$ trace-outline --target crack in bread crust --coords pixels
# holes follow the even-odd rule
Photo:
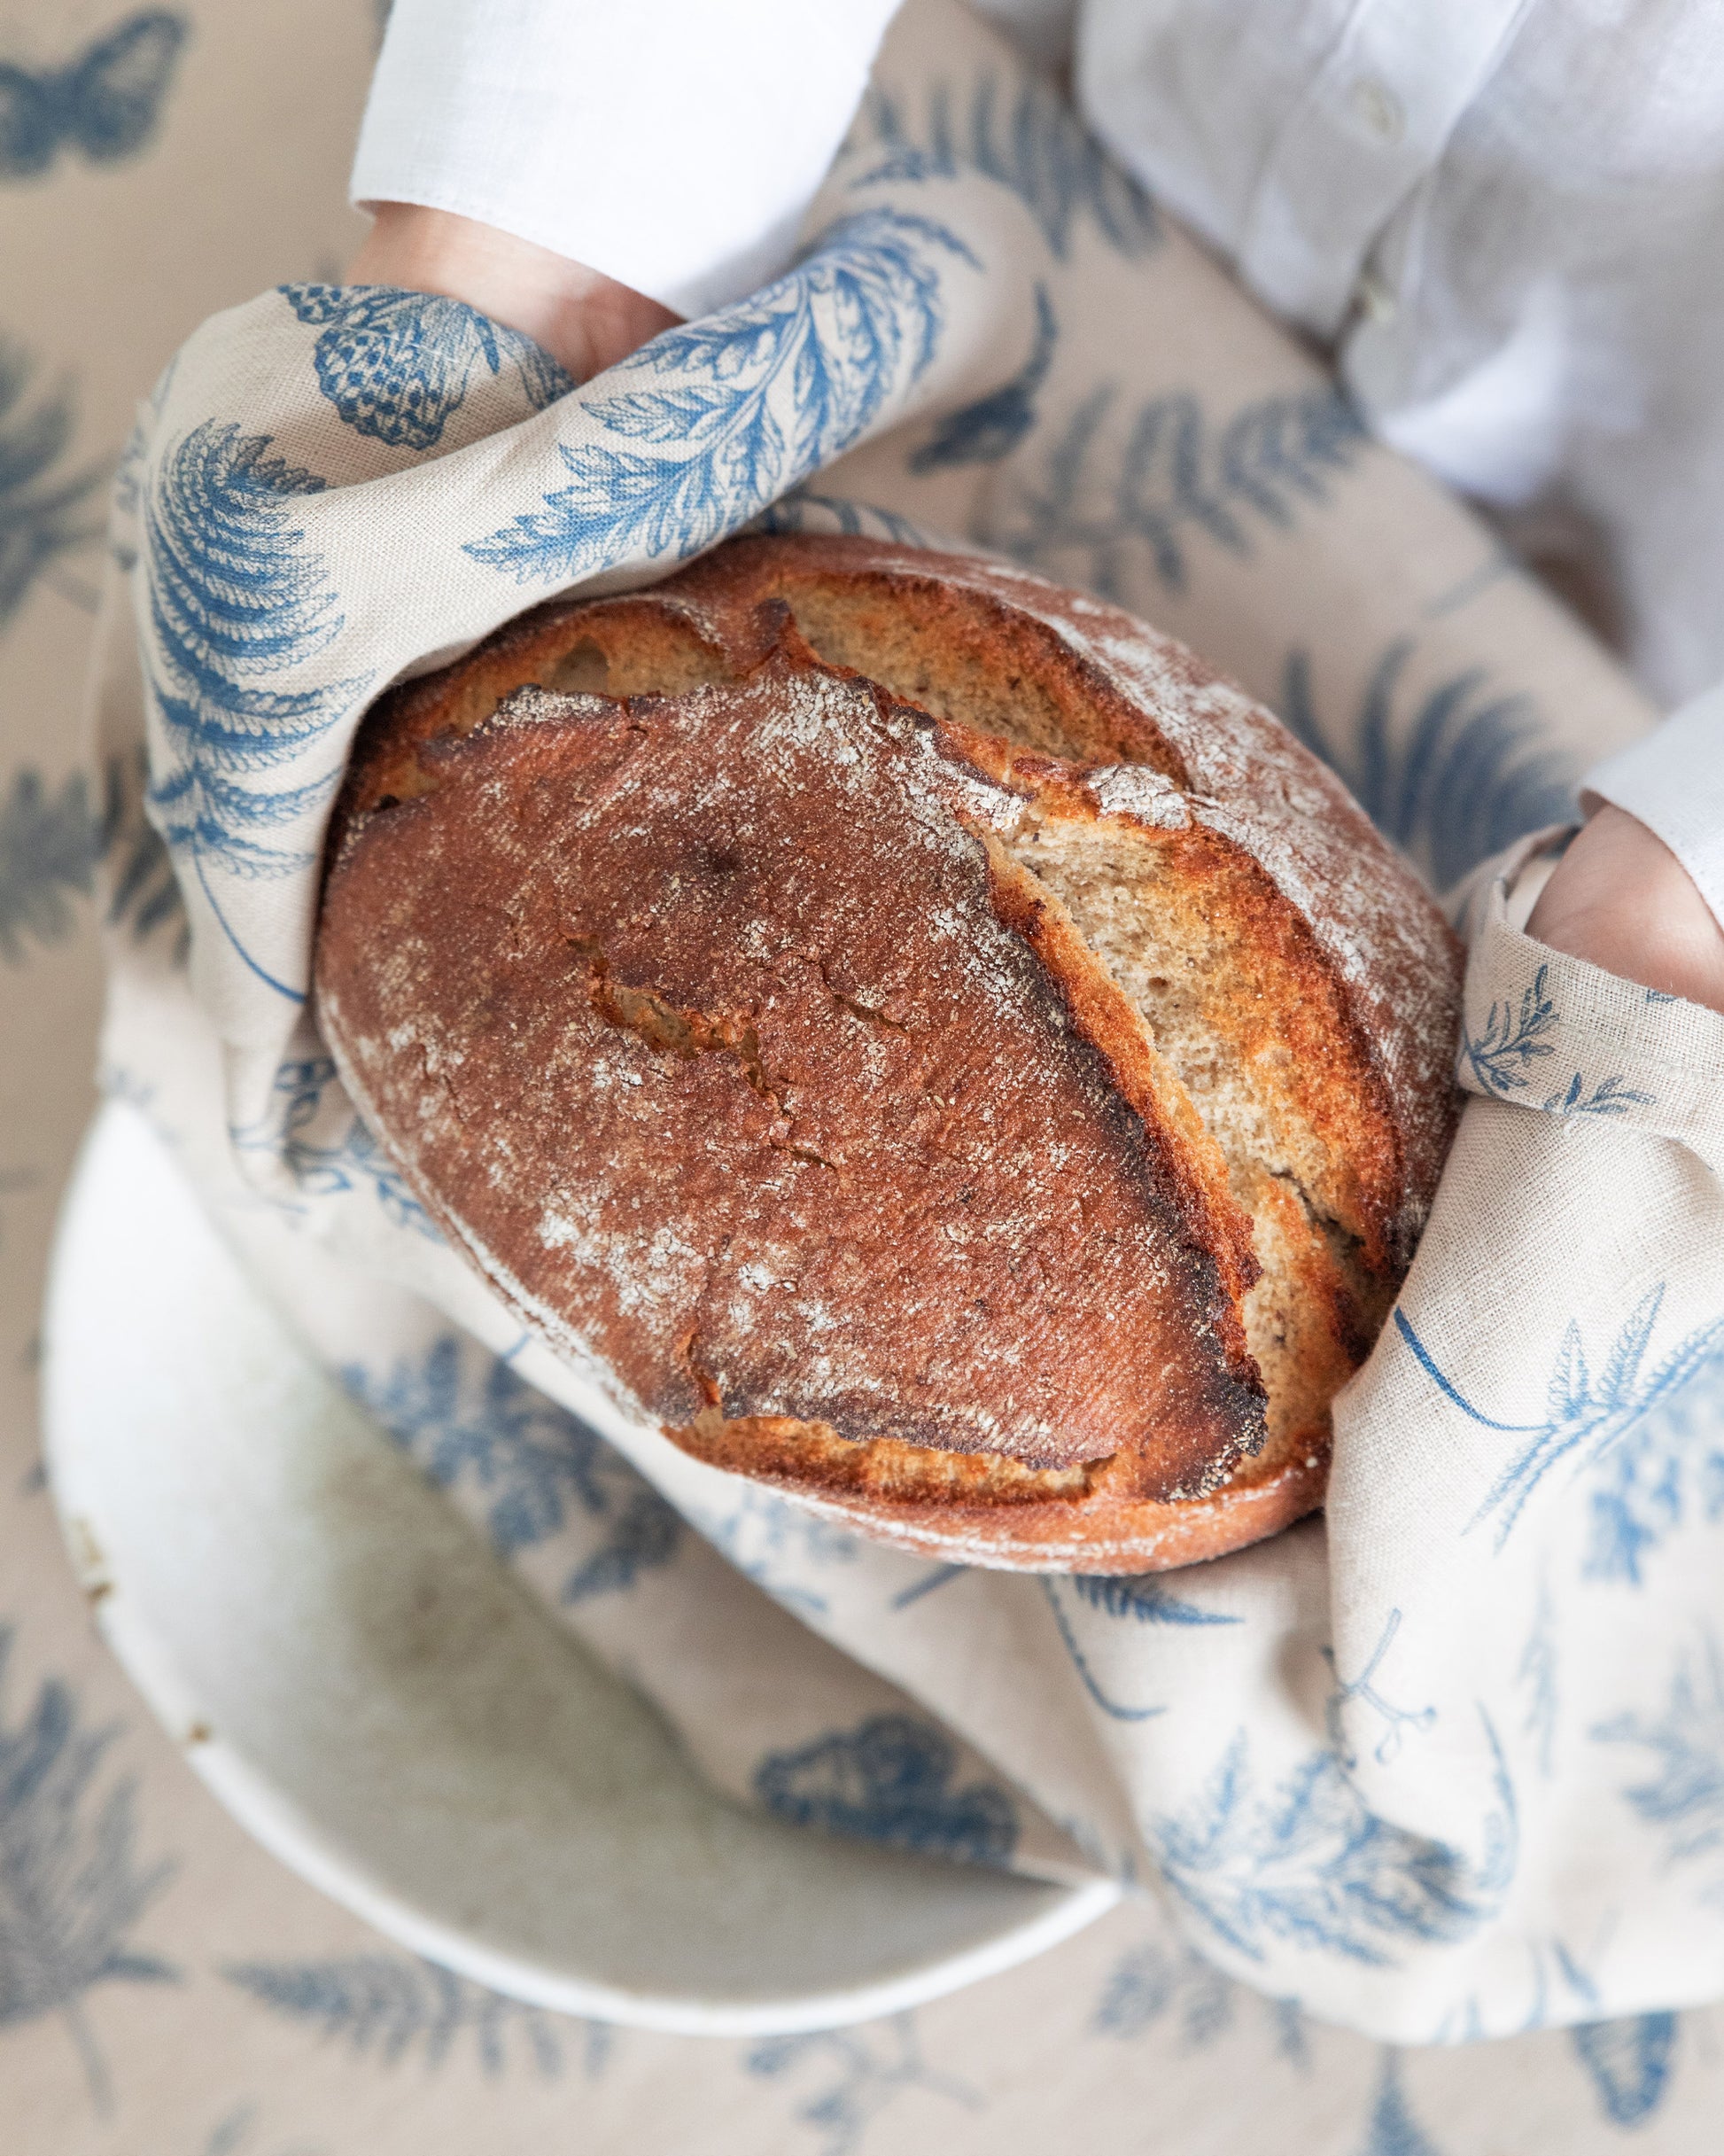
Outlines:
[[[1447,1144],[1457,962],[1436,910],[1342,792],[1266,715],[1141,624],[1015,572],[862,541],[736,541],[648,594],[539,610],[453,667],[386,697],[363,729],[333,829],[317,981],[331,1048],[415,1186],[526,1317],[594,1348],[638,1406],[687,1450],[907,1546],[1030,1568],[1128,1570],[1209,1556],[1271,1531],[1321,1500],[1331,1400],[1381,1325]]]

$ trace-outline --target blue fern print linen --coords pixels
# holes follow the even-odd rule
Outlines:
[[[1656,999],[1627,1004],[1481,915],[1457,1070],[1474,1099],[1401,1310],[1340,1408],[1328,1519],[1171,1579],[1024,1580],[882,1549],[687,1459],[578,1361],[520,1328],[430,1221],[348,1101],[305,1000],[323,829],[355,726],[377,692],[554,594],[630,588],[754,525],[967,541],[1158,615],[1251,576],[1296,584],[1301,548],[1380,456],[1348,401],[1316,371],[1217,382],[1168,371],[1157,311],[1204,290],[1192,251],[1042,86],[973,23],[942,14],[938,35],[889,54],[790,270],[734,308],[668,331],[607,374],[571,387],[542,353],[454,302],[322,283],[289,284],[206,323],[163,376],[123,463],[110,545],[131,592],[141,689],[126,636],[109,647],[104,768],[148,767],[154,856],[128,823],[98,873],[144,881],[171,859],[186,936],[116,934],[110,1070],[181,1142],[181,1157],[329,1365],[563,1623],[655,1701],[716,1785],[781,1821],[1122,1891],[1158,1883],[1192,1950],[1231,1982],[1400,2045],[1637,2020],[1724,1988],[1705,1777],[1719,1752],[1705,1594],[1723,1513],[1715,1031]],[[1479,671],[1432,674],[1416,623],[1347,690],[1300,641],[1275,655],[1285,714],[1433,877],[1447,880],[1565,810],[1580,746],[1518,684]],[[18,948],[39,948],[91,857],[76,802],[27,789],[9,813],[42,874],[5,917]],[[312,2023],[363,2011],[368,1975],[264,1976],[234,1980],[264,2008]],[[1656,2081],[1656,2040],[1596,2039],[1589,2055],[1626,2106]],[[1433,2141],[1386,2069],[1371,2129],[1382,2148]],[[58,454],[34,466],[21,496],[44,533],[66,522]],[[467,2031],[481,2010],[400,1984],[402,2043],[437,2010]]]

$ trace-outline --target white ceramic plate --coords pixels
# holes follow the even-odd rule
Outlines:
[[[828,2027],[900,2009],[1012,1965],[1070,1934],[1112,1904],[1113,1887],[1059,1887],[829,1839],[742,1811],[705,1787],[646,1705],[587,1658],[299,1347],[248,1282],[142,1117],[116,1103],[97,1117],[65,1203],[50,1283],[45,1412],[49,1466],[69,1546],[110,1646],[214,1794],[264,1845],[313,1883],[402,1943],[495,1989],[553,2009],[674,2031],[734,2035]]]

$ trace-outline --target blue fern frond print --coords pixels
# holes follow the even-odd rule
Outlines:
[[[496,1993],[419,1958],[377,1952],[322,1961],[237,1963],[224,1968],[226,1980],[271,2011],[386,2067],[412,2062],[431,2072],[466,2049],[489,2078],[500,2077],[522,2055],[544,2079],[556,2079],[565,2068],[568,2039],[579,2033],[584,2068],[589,2078],[602,2071],[609,2053],[610,2032],[602,2023],[567,2020]]]
[[[81,2058],[95,2107],[105,2112],[110,2099],[109,2076],[84,2012],[85,1994],[104,1981],[175,1981],[177,1973],[166,1961],[132,1947],[128,1935],[173,1874],[170,1862],[140,1865],[136,1856],[136,1788],[131,1779],[120,1780],[98,1802],[96,1786],[103,1759],[116,1732],[82,1728],[75,1696],[64,1683],[50,1677],[41,1684],[31,1713],[13,1725],[0,1716],[0,2029],[50,2013],[60,2015]],[[11,1628],[0,1625],[0,1681],[12,1645]]]
[[[0,342],[0,629],[14,617],[35,584],[62,558],[97,539],[103,522],[97,499],[105,473],[100,463],[68,472],[63,467],[75,426],[71,389],[64,382],[31,402],[32,364],[19,350]]]
[[[1288,728],[1338,773],[1380,830],[1409,852],[1440,891],[1522,834],[1565,820],[1573,812],[1578,768],[1565,753],[1545,744],[1536,706],[1528,696],[1493,690],[1483,670],[1460,672],[1425,691],[1408,715],[1401,716],[1402,685],[1416,648],[1411,639],[1399,639],[1387,649],[1366,683],[1358,708],[1338,726],[1319,715],[1309,654],[1296,650],[1288,659],[1277,710]]]
[[[1128,599],[1141,588],[1140,568],[1170,593],[1186,589],[1192,569],[1192,541],[1199,533],[1236,557],[1251,556],[1254,526],[1291,527],[1301,503],[1324,501],[1331,479],[1350,467],[1365,433],[1351,402],[1332,387],[1261,400],[1215,424],[1194,393],[1179,393],[1150,400],[1128,415],[1117,412],[1117,387],[1103,383],[1052,434],[1036,470],[972,536],[1038,571],[1116,599]]]
[[[573,388],[571,377],[534,341],[451,298],[380,287],[298,284],[278,288],[301,322],[323,328],[313,352],[319,388],[346,424],[390,446],[422,452],[441,442],[448,419],[463,403],[477,376],[514,373],[533,410],[541,410]]]
[[[631,1587],[642,1572],[670,1562],[684,1532],[681,1515],[597,1433],[525,1383],[500,1358],[483,1355],[484,1376],[475,1385],[459,1340],[446,1334],[416,1362],[400,1358],[382,1381],[355,1365],[342,1370],[342,1382],[441,1489],[482,1492],[485,1523],[494,1547],[506,1556],[537,1545],[579,1517],[596,1529],[590,1546],[563,1584],[562,1599],[570,1604]]]
[[[110,926],[124,927],[141,943],[168,922],[181,922],[180,897],[159,837],[140,815],[142,754],[135,767],[130,757],[111,759],[104,773],[99,803],[94,801],[88,774],[75,771],[52,787],[33,768],[16,773],[10,793],[0,804],[0,955],[12,964],[23,962],[29,942],[50,948],[71,934],[77,917],[73,901],[90,895],[98,865],[108,862],[111,878],[106,915]]]
[[[1724,1517],[1724,1340],[1719,1341],[1694,1368],[1687,1382],[1650,1406],[1638,1421],[1617,1441],[1594,1471],[1589,1496],[1590,1537],[1583,1569],[1590,1578],[1619,1581],[1638,1587],[1644,1582],[1646,1563],[1687,1521],[1697,1516],[1712,1524]]]
[[[326,799],[338,774],[272,787],[265,775],[303,756],[363,684],[356,680],[293,690],[272,686],[272,679],[325,652],[345,625],[339,603],[297,516],[296,501],[323,490],[323,479],[269,454],[271,437],[242,435],[234,424],[208,420],[168,452],[144,508],[147,579],[154,649],[149,657],[152,690],[175,761],[151,789],[151,811],[171,850],[197,873],[224,924],[206,871],[213,865],[242,878],[283,876],[307,864],[306,850],[281,844],[276,834]],[[268,975],[233,938],[259,977],[297,1001],[301,992]]]
[[[897,1713],[869,1717],[852,1731],[831,1733],[800,1747],[771,1753],[760,1763],[753,1779],[754,1793],[769,1811],[796,1824],[860,1837],[899,1848],[990,1865],[1006,1865],[1019,1839],[1016,1806],[1005,1788],[983,1781],[954,1787],[959,1756],[954,1744],[936,1727]]]
[[[1190,1946],[1152,1940],[1129,1949],[1110,1969],[1091,2022],[1092,2033],[1122,2041],[1134,2041],[1169,2019],[1178,2028],[1181,2050],[1191,2052],[1205,2050],[1235,2027],[1240,1987]],[[1303,2058],[1303,2036],[1290,2001],[1261,2001],[1256,1994],[1246,1994],[1274,2015],[1277,2048],[1285,2057]]]
[[[1599,1742],[1633,1745],[1650,1753],[1657,1763],[1650,1778],[1624,1787],[1623,1799],[1643,1822],[1664,1832],[1666,1862],[1683,1866],[1700,1865],[1703,1875],[1697,1898],[1715,1908],[1724,1906],[1724,1667],[1714,1642],[1707,1638],[1697,1671],[1686,1656],[1677,1662],[1664,1709],[1654,1715],[1627,1713],[1596,1727],[1591,1733]]]
[[[1660,2012],[1622,2020],[1579,2025],[1569,2031],[1574,2054],[1590,2078],[1604,2116],[1616,2127],[1636,2128],[1659,2108],[1667,2092],[1680,2027],[1674,2012]]]
[[[969,2085],[932,2069],[926,2061],[912,2013],[904,2012],[861,2029],[773,2036],[755,2044],[744,2057],[749,2074],[775,2081],[818,2061],[826,2070],[816,2090],[799,2104],[795,2116],[820,2136],[819,2156],[858,2156],[871,2128],[901,2095],[912,2090],[936,2094],[967,2108],[979,2108],[982,2098]]]
[[[1358,2156],[1441,2156],[1441,2152],[1411,2113],[1403,2088],[1398,2053],[1389,2050],[1385,2055],[1365,2138]]]
[[[611,374],[617,390],[583,407],[611,440],[559,448],[569,484],[544,496],[543,505],[463,549],[473,558],[524,583],[565,584],[633,553],[687,558],[714,542],[858,440],[881,413],[896,382],[920,377],[934,356],[942,320],[936,255],[975,261],[956,235],[936,222],[881,207],[838,223],[801,264],[743,303],[708,320],[663,333]]]
[[[62,147],[74,148],[93,164],[112,164],[138,153],[152,137],[189,30],[182,15],[154,8],[133,14],[91,43],[79,58],[62,66],[36,71],[17,62],[0,63],[0,181],[33,177],[50,169]]]
[[[1067,260],[1079,223],[1086,224],[1126,259],[1141,259],[1160,243],[1161,233],[1154,206],[1138,183],[1117,166],[1084,127],[1068,102],[1031,74],[1021,77],[1007,97],[996,76],[982,74],[957,109],[952,85],[938,82],[927,88],[920,111],[912,111],[884,90],[872,90],[858,119],[857,139],[876,142],[885,156],[863,179],[926,180],[975,170],[1012,190],[1035,219],[1056,259]]]
[[[307,1195],[330,1196],[358,1189],[369,1190],[391,1224],[413,1229],[429,1240],[439,1240],[439,1233],[394,1161],[346,1102],[336,1085],[336,1065],[328,1056],[286,1059],[275,1072],[269,1111],[254,1125],[229,1126],[229,1140],[237,1151],[263,1154],[283,1167]],[[325,1103],[336,1109],[333,1125]]]
[[[1679,1402],[1699,1378],[1716,1374],[1724,1348],[1724,1317],[1696,1327],[1650,1371],[1643,1366],[1665,1293],[1662,1282],[1647,1292],[1619,1330],[1596,1377],[1591,1371],[1578,1325],[1571,1321],[1560,1345],[1546,1388],[1547,1413],[1539,1422],[1516,1423],[1488,1417],[1445,1374],[1402,1310],[1394,1312],[1395,1327],[1423,1370],[1446,1398],[1475,1422],[1492,1431],[1525,1439],[1495,1481],[1472,1524],[1496,1515],[1498,1550],[1503,1547],[1529,1498],[1557,1462],[1578,1453],[1577,1466],[1586,1469],[1604,1460],[1643,1425],[1649,1414]],[[1635,1458],[1632,1474],[1650,1459],[1650,1447]],[[1635,1565],[1625,1554],[1621,1568],[1632,1575]]]
[[[13,965],[24,960],[27,938],[45,947],[63,940],[74,924],[71,898],[89,893],[98,847],[85,774],[72,774],[56,788],[48,787],[37,771],[27,769],[15,774],[10,796],[0,806],[0,953]]]
[[[950,414],[937,423],[928,439],[909,456],[909,469],[917,474],[939,468],[997,462],[1008,455],[1030,432],[1037,416],[1036,401],[1050,369],[1058,339],[1057,324],[1046,288],[1038,284],[1036,294],[1037,318],[1037,336],[1029,356],[1017,374],[984,397]]]
[[[1160,1575],[1150,1574],[1128,1577],[1075,1575],[1068,1584],[1079,1599],[1104,1614],[1138,1623],[1187,1627],[1234,1625],[1240,1621],[1235,1615],[1210,1611],[1176,1595]]]
[[[1484,1820],[1481,1851],[1475,1856],[1416,1835],[1372,1813],[1332,1751],[1316,1751],[1289,1780],[1271,1791],[1260,1791],[1252,1774],[1248,1737],[1240,1730],[1200,1795],[1182,1814],[1157,1821],[1154,1834],[1165,1880],[1185,1905],[1215,1936],[1251,1959],[1262,1961],[1270,1940],[1371,1965],[1392,1965],[1400,1944],[1458,1941],[1476,1931],[1498,1908],[1518,1866],[1518,1831],[1515,1797],[1493,1731],[1485,1725],[1495,1762],[1495,1803]]]

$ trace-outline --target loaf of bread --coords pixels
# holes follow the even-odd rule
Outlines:
[[[1131,617],[1005,566],[858,539],[738,539],[650,591],[539,609],[447,669],[389,694],[367,719],[333,823],[315,964],[317,1017],[353,1100],[437,1220],[508,1305],[633,1415],[705,1462],[776,1486],[836,1519],[931,1556],[1019,1568],[1125,1573],[1219,1554],[1279,1529],[1322,1501],[1332,1400],[1379,1329],[1419,1233],[1451,1132],[1460,954],[1432,899],[1332,777],[1250,699]]]

